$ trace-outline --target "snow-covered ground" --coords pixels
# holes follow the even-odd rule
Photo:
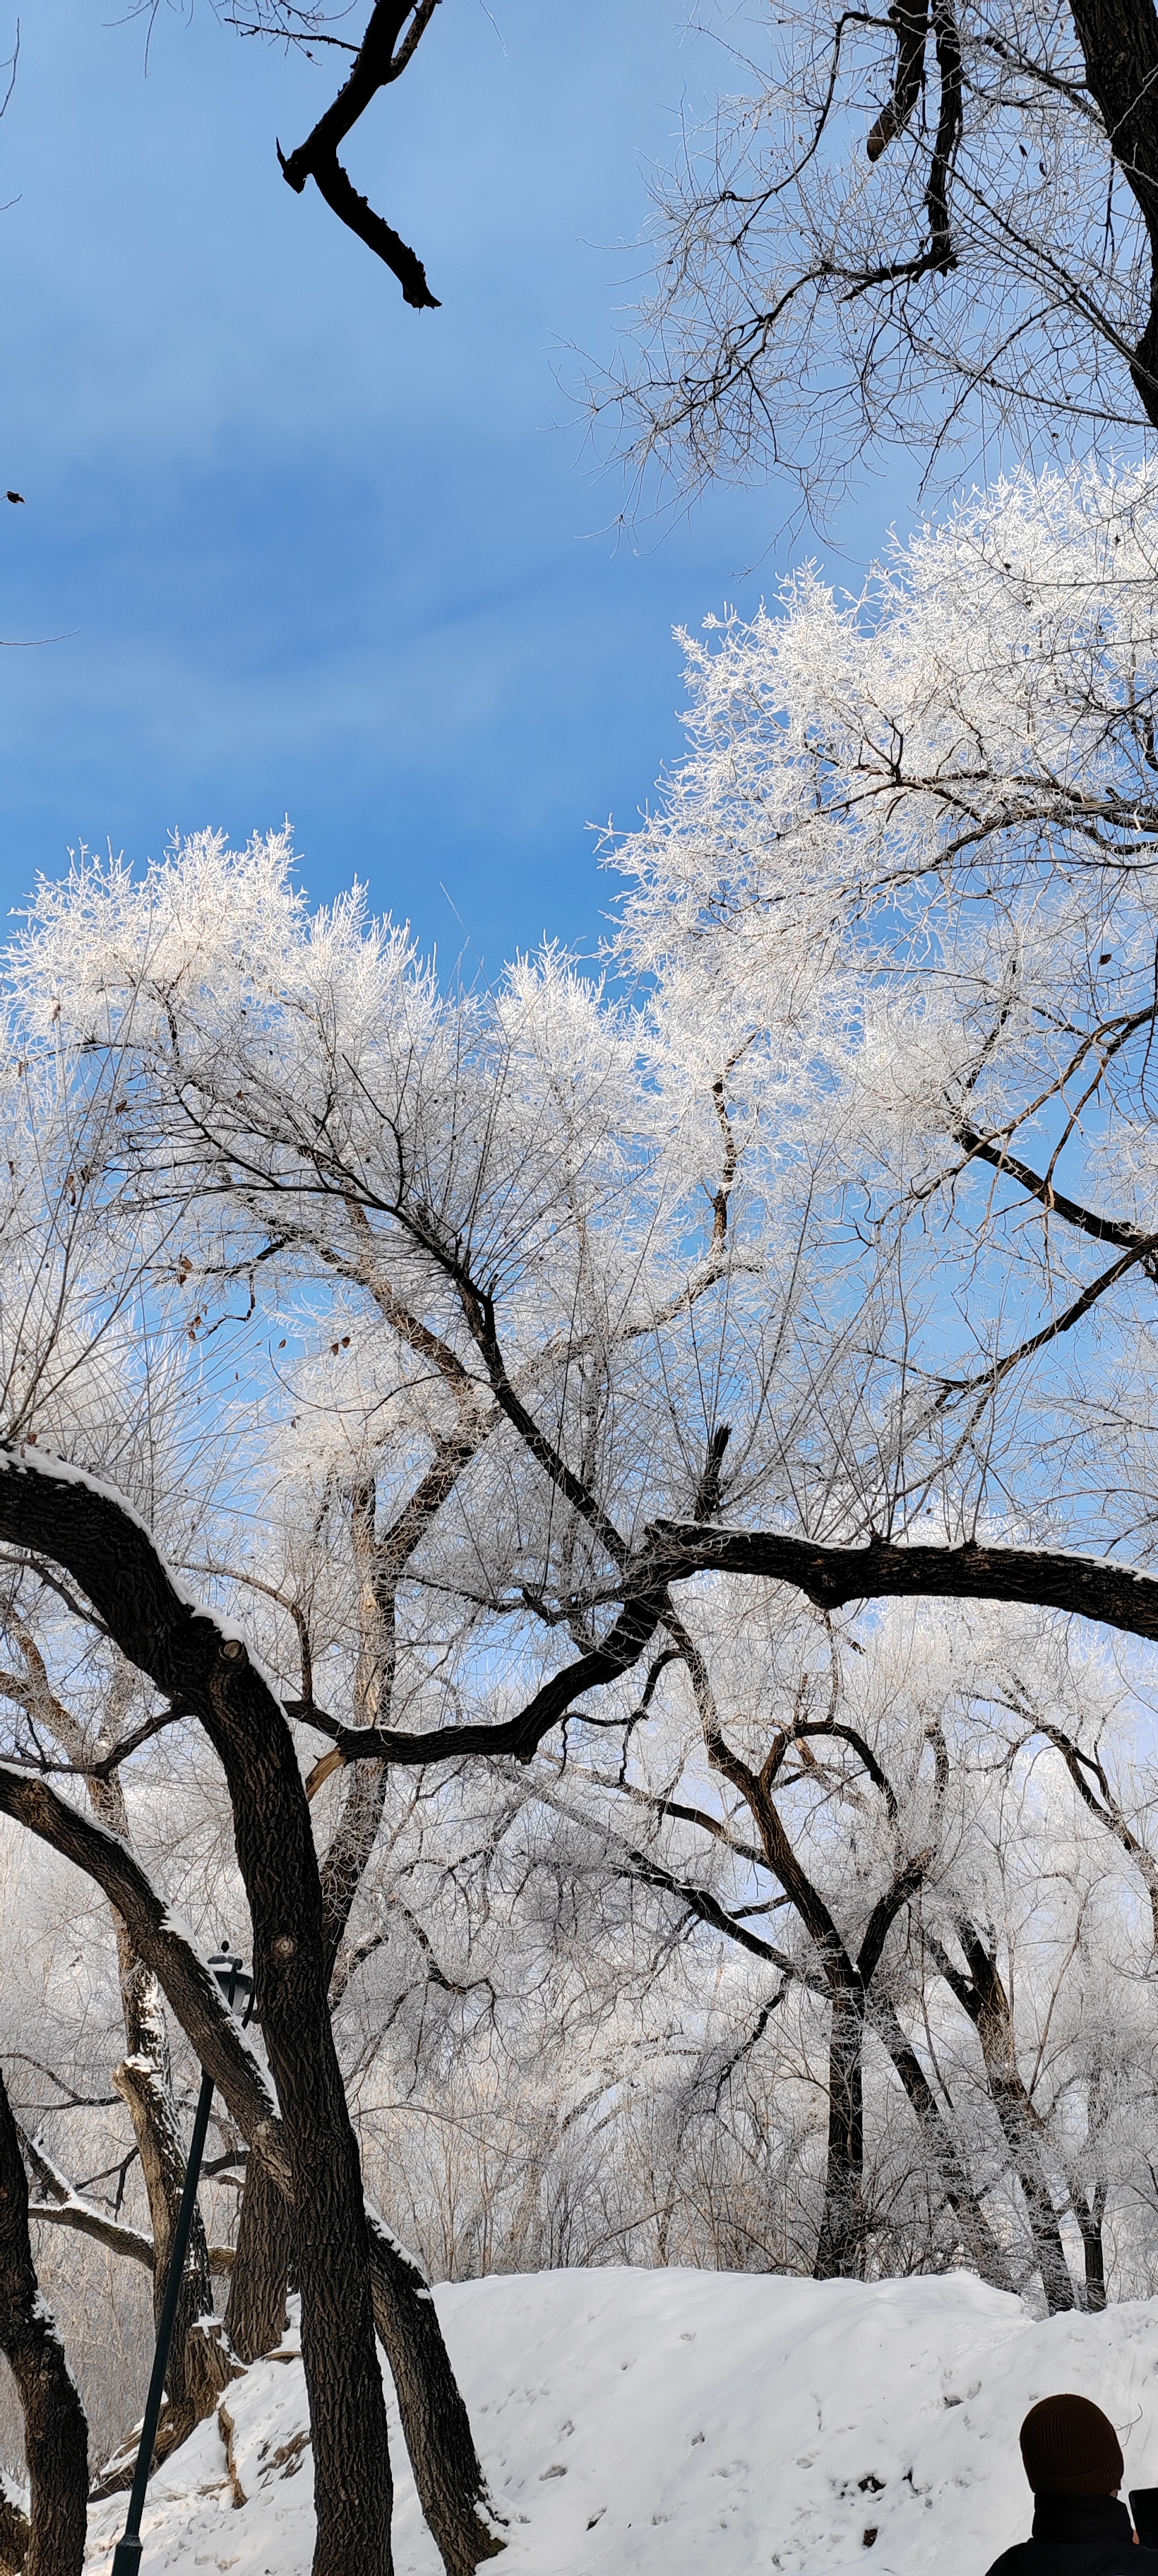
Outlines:
[[[858,2567],[873,2576],[982,2576],[999,2549],[1029,2534],[1030,2505],[1017,2450],[1017,2428],[1030,2403],[1054,2390],[1074,2389],[1099,2401],[1120,2429],[1130,2485],[1158,2484],[1158,2302],[1117,2307],[1104,2317],[1033,2321],[1019,2302],[961,2275],[867,2286],[697,2272],[606,2269],[491,2279],[439,2289],[437,2303],[496,2498],[510,2518],[509,2576],[725,2576]],[[240,2380],[150,2489],[143,2576],[217,2569],[241,2576],[307,2576],[311,2551],[311,2466],[301,2365],[294,2340]],[[420,2517],[391,2404],[398,2492],[394,2541],[399,2576],[439,2576],[440,2562]],[[90,2565],[104,2568],[123,2517],[123,2497],[93,2510]]]

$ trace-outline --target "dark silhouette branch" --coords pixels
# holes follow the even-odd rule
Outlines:
[[[1152,1242],[1149,1234],[1135,1225],[1100,1216],[1055,1187],[1052,1181],[1009,1151],[1000,1140],[985,1136],[965,1123],[956,1128],[957,1138],[971,1159],[983,1160],[999,1173],[1016,1181],[1049,1212],[1096,1241],[1112,1243],[1126,1250],[1145,1252]]]
[[[379,90],[397,80],[412,59],[439,0],[381,0],[376,0],[363,41],[341,91],[302,144],[287,156],[277,145],[280,168],[288,185],[300,195],[311,177],[331,210],[396,275],[405,302],[415,310],[439,309],[439,301],[430,290],[422,260],[356,190],[338,159],[338,148]]]
[[[876,119],[867,139],[866,148],[870,162],[875,162],[890,144],[907,126],[919,97],[923,78],[928,21],[927,0],[894,0],[888,14],[897,32],[897,57],[892,98]]]
[[[287,1710],[327,1735],[342,1759],[424,1766],[448,1759],[510,1755],[528,1761],[549,1731],[586,1691],[617,1679],[640,1659],[661,1621],[671,1625],[664,1587],[705,1571],[724,1572],[778,1581],[800,1591],[818,1607],[835,1610],[851,1602],[894,1596],[1000,1600],[1057,1610],[1144,1637],[1158,1639],[1158,1577],[1107,1561],[1064,1552],[983,1545],[900,1544],[874,1537],[863,1547],[831,1546],[772,1532],[745,1532],[660,1521],[649,1534],[650,1545],[636,1560],[637,1580],[602,1647],[582,1656],[542,1686],[515,1718],[494,1724],[466,1723],[410,1734],[397,1729],[347,1727],[316,1706],[289,1701]],[[806,1731],[840,1733],[842,1729],[811,1721]]]
[[[1129,370],[1149,422],[1158,426],[1158,17],[1152,0],[1070,0],[1070,12],[1083,50],[1088,86],[1103,116],[1114,160],[1131,190],[1146,228],[1150,268],[1148,317]]]
[[[659,1521],[652,1530],[656,1574],[671,1583],[708,1570],[763,1577],[793,1586],[821,1608],[837,1609],[852,1601],[896,1596],[1002,1600],[1053,1609],[1148,1638],[1158,1638],[1158,1578],[1114,1562],[1059,1550],[964,1544],[899,1543],[872,1536],[865,1547],[831,1546],[770,1531],[752,1533]]]

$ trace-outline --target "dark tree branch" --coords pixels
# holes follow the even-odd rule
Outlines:
[[[39,2139],[29,2136],[18,2123],[18,2134],[25,2157],[44,2198],[29,2204],[29,2215],[56,2223],[92,2237],[106,2247],[143,2265],[152,2274],[154,2267],[154,2248],[152,2238],[111,2218],[86,2201],[54,2164]]]
[[[1108,1242],[1127,1250],[1145,1251],[1151,1244],[1151,1236],[1135,1226],[1100,1216],[1059,1190],[1044,1176],[1011,1152],[1000,1141],[985,1136],[965,1123],[956,1128],[956,1137],[971,1159],[983,1160],[999,1173],[1013,1178],[1048,1211],[1096,1241]]]
[[[857,1957],[857,1970],[866,1988],[870,1985],[880,1961],[887,1935],[897,1915],[919,1890],[934,1857],[934,1851],[930,1848],[913,1856],[898,1872],[893,1884],[879,1899],[871,1912]]]
[[[1152,0],[1070,0],[1071,15],[1084,53],[1087,83],[1103,116],[1113,156],[1134,197],[1147,230],[1151,276],[1148,318],[1129,371],[1149,421],[1158,427],[1158,17]]]
[[[805,1984],[818,1994],[827,1995],[829,1988],[819,1975],[798,1964],[785,1952],[752,1933],[709,1892],[675,1876],[645,1852],[629,1849],[626,1855],[633,1877],[677,1898],[693,1916],[755,1956],[775,1965],[785,1976]]]
[[[54,2322],[40,2294],[28,2231],[28,2190],[16,2126],[0,2076],[0,2346],[17,2382],[24,2419],[24,2439],[31,2486],[28,2551],[24,2563],[28,2576],[81,2576],[87,2525],[88,2441],[84,2412]]]
[[[962,61],[953,0],[934,0],[933,19],[940,86],[939,118],[926,195],[926,207],[930,232],[930,248],[940,266],[947,271],[955,267],[949,201],[949,185],[962,130]]]
[[[1151,1911],[1155,1951],[1158,1955],[1158,1862],[1133,1830],[1111,1788],[1105,1769],[1099,1759],[1083,1752],[1060,1725],[1035,1714],[1028,1721],[1059,1751],[1081,1799],[1102,1825],[1114,1836],[1138,1867],[1145,1883]],[[1101,1804],[1090,1785],[1089,1773],[1096,1781],[1103,1797]]]
[[[771,1787],[778,1775],[785,1755],[792,1745],[801,1745],[812,1736],[829,1737],[846,1742],[857,1754],[863,1766],[882,1796],[891,1822],[895,1822],[898,1814],[898,1803],[895,1792],[876,1756],[861,1733],[844,1722],[830,1717],[812,1720],[800,1719],[779,1730],[762,1774],[764,1786]]]
[[[287,1702],[288,1713],[314,1725],[331,1737],[336,1751],[344,1761],[379,1759],[389,1764],[423,1766],[450,1759],[507,1755],[528,1762],[545,1736],[585,1692],[617,1679],[641,1658],[664,1614],[664,1591],[659,1587],[641,1591],[628,1600],[602,1645],[578,1659],[544,1684],[515,1718],[496,1724],[468,1722],[412,1734],[394,1728],[347,1728],[318,1708]],[[329,1754],[316,1767],[308,1786],[334,1764]]]
[[[896,1596],[1002,1600],[1050,1608],[1149,1638],[1158,1638],[1158,1578],[1125,1566],[1064,1552],[978,1545],[899,1544],[874,1537],[865,1548],[832,1546],[772,1532],[741,1532],[692,1524],[657,1522],[650,1534],[651,1545],[636,1561],[638,1581],[603,1645],[550,1679],[515,1718],[495,1724],[467,1723],[410,1734],[395,1729],[345,1727],[326,1712],[299,1702],[287,1702],[288,1713],[320,1728],[344,1760],[380,1759],[389,1764],[422,1766],[464,1756],[512,1755],[528,1761],[543,1738],[584,1692],[614,1680],[638,1661],[662,1620],[671,1624],[664,1586],[709,1570],[779,1581],[802,1592],[820,1608],[835,1609],[854,1601]],[[817,1721],[810,1731],[841,1732]],[[749,1787],[737,1781],[747,1802]]]
[[[771,1532],[736,1532],[660,1521],[654,1528],[655,1574],[672,1583],[709,1570],[761,1577],[796,1587],[820,1608],[837,1609],[853,1601],[895,1596],[1001,1600],[1054,1609],[1147,1638],[1158,1638],[1158,1578],[1126,1566],[1068,1552],[967,1543],[963,1545],[901,1544],[873,1536],[865,1547],[833,1546]]]
[[[897,33],[897,57],[892,98],[878,116],[867,139],[866,150],[870,162],[875,162],[890,144],[907,126],[920,94],[924,70],[925,49],[929,23],[927,0],[893,0],[889,15]]]
[[[302,144],[287,156],[277,147],[280,167],[288,185],[301,195],[310,176],[335,215],[379,257],[399,281],[405,302],[414,309],[439,309],[439,300],[431,293],[422,261],[402,239],[357,193],[337,156],[339,147],[379,90],[396,80],[407,67],[434,13],[439,0],[376,0],[363,41],[341,91]]]

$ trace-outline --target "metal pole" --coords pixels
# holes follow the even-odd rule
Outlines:
[[[111,2576],[138,2576],[142,2550],[140,2527],[160,2415],[174,2324],[182,2283],[214,2087],[212,2077],[203,2072],[188,2158],[184,2187],[174,2235],[132,2488],[124,2531],[114,2551]],[[228,1955],[210,1962],[231,2006],[241,1969],[241,1959]]]

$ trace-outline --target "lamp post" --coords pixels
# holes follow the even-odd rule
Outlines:
[[[203,2071],[188,2158],[184,2187],[174,2234],[139,2447],[124,2532],[114,2551],[111,2576],[138,2576],[142,2549],[140,2526],[162,2404],[167,2367],[192,2222],[214,2086],[212,2078]],[[243,1994],[247,1997],[243,2023],[248,2022],[253,2000],[253,1980],[243,1971],[241,1959],[224,1949],[208,1961],[230,2007]]]

